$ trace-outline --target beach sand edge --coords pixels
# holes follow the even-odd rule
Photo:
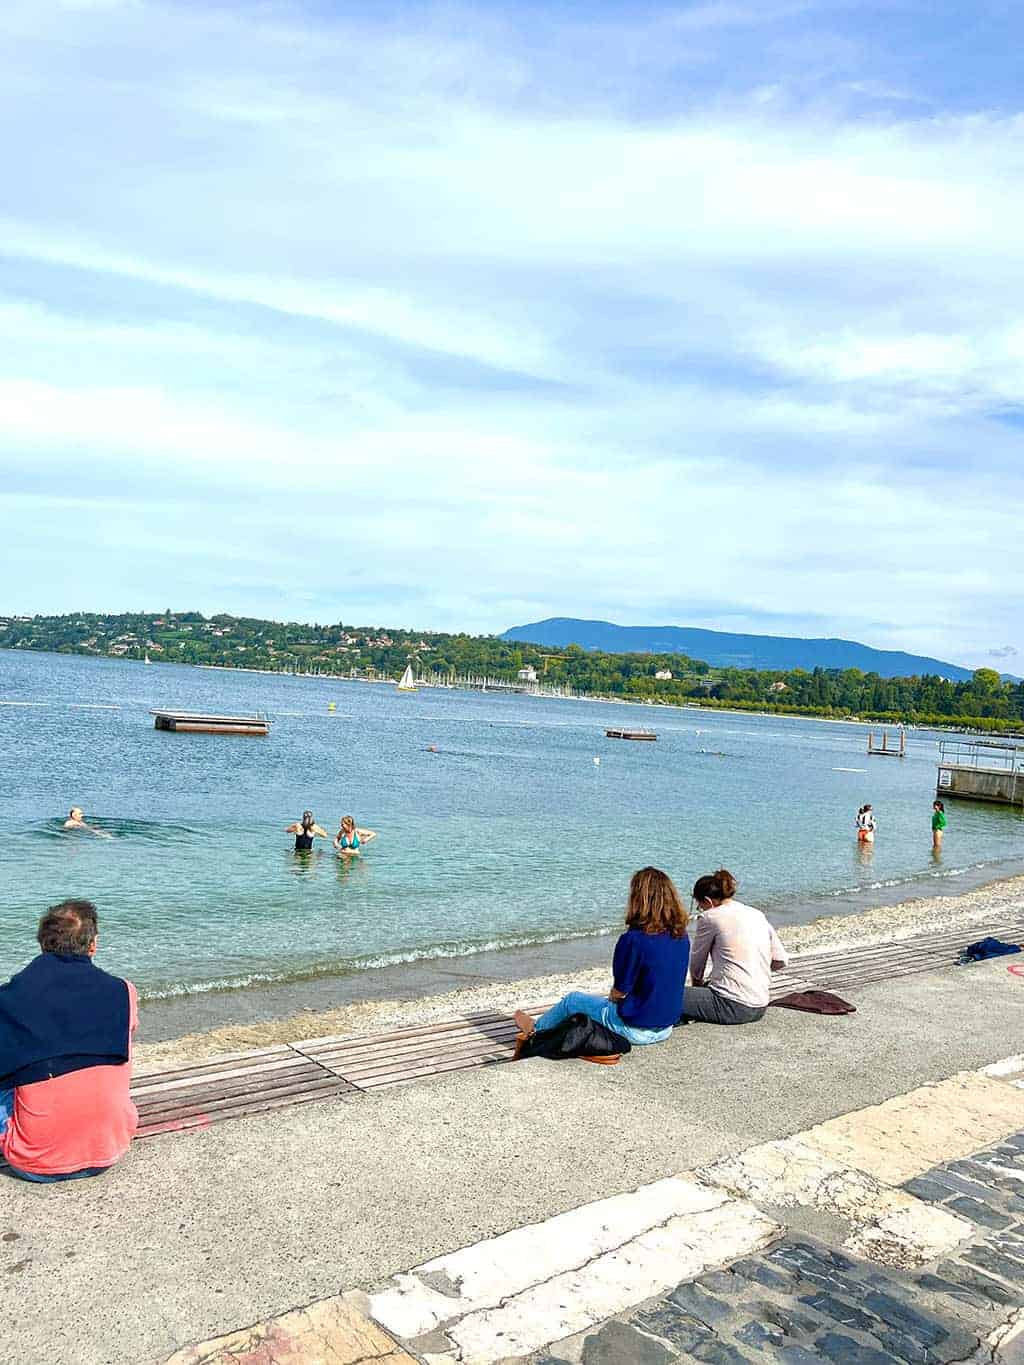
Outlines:
[[[278,1018],[228,1024],[134,1047],[135,1073],[150,1072],[216,1055],[337,1034],[357,1034],[431,1023],[478,1011],[510,1012],[515,1008],[553,1000],[572,988],[605,993],[611,983],[608,964],[479,984],[412,999],[370,999],[351,1002],[334,1009],[295,1009]],[[895,941],[928,931],[963,926],[967,945],[970,927],[1024,906],[1024,875],[996,880],[958,896],[934,896],[878,906],[858,913],[822,917],[810,923],[786,926],[779,933],[792,955]],[[610,962],[612,942],[604,945]]]

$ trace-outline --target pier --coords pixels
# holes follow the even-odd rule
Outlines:
[[[1017,805],[1024,802],[1024,741],[1015,741],[1009,738],[985,739],[971,737],[941,740],[936,795],[941,798],[950,797],[992,802],[1007,805]]]

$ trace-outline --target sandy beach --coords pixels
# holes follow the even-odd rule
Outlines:
[[[234,1022],[137,1045],[134,1053],[137,1073],[223,1053],[336,1034],[353,1034],[439,1021],[455,1015],[484,1010],[507,1011],[557,998],[569,989],[606,991],[610,983],[608,965],[613,940],[608,937],[549,946],[549,953],[558,954],[559,970],[501,980],[476,980],[464,987],[410,999],[361,999],[333,1008],[294,1007],[296,987],[280,1000],[292,1003],[276,1017]],[[972,927],[1024,903],[1024,875],[991,882],[960,895],[920,898],[872,908],[856,914],[821,917],[811,923],[787,926],[780,933],[791,955],[897,940],[927,931],[963,926],[965,947],[972,937]],[[158,1003],[144,1009],[142,1034],[145,1038],[147,1015],[163,1009]],[[566,967],[566,961],[579,961],[579,967]]]

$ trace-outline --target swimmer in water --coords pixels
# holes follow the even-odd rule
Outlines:
[[[295,835],[295,852],[312,850],[314,837],[329,838],[327,831],[315,823],[313,813],[307,809],[302,816],[301,822],[294,822],[287,827],[285,832]]]
[[[100,837],[113,837],[107,832],[89,824],[85,821],[82,809],[78,807],[72,807],[69,812],[69,816],[65,821],[63,826],[64,830],[80,830],[92,833]]]
[[[376,832],[367,829],[357,828],[353,817],[349,815],[342,817],[339,830],[333,841],[334,848],[342,857],[350,857],[358,855],[361,847],[377,837]]]

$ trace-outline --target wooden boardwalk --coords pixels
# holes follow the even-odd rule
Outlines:
[[[517,1027],[505,1013],[480,1012],[437,1024],[427,1024],[370,1034],[327,1037],[210,1058],[191,1065],[137,1076],[131,1090],[141,1118],[137,1137],[200,1129],[220,1121],[313,1101],[354,1098],[362,1094],[440,1074],[510,1061]],[[773,999],[792,990],[816,988],[847,992],[863,985],[953,966],[968,942],[990,935],[1012,942],[1024,943],[1024,913],[995,916],[987,923],[918,935],[893,942],[801,955],[773,980]],[[537,1015],[545,1006],[534,1006],[530,1012]]]
[[[176,1070],[139,1077],[131,1090],[140,1114],[139,1137],[204,1126],[225,1119],[304,1102],[353,1096],[441,1074],[510,1061],[517,1029],[509,1015],[484,1011],[437,1024],[421,1025],[364,1035],[346,1035],[305,1040],[252,1052],[219,1057]],[[912,936],[897,941],[802,955],[773,979],[773,999],[794,990],[813,988],[847,991],[869,983],[950,967],[959,961],[967,942],[991,935],[1012,942],[1024,942],[1024,911],[996,917],[983,924]],[[545,1007],[536,1005],[530,1012],[536,1015]]]
[[[815,988],[839,991],[883,980],[954,966],[959,962],[967,944],[990,935],[1008,942],[1024,944],[1024,911],[1008,914],[980,924],[924,934],[885,943],[802,955],[794,959],[791,966],[773,977],[772,997],[776,998],[790,991]]]

